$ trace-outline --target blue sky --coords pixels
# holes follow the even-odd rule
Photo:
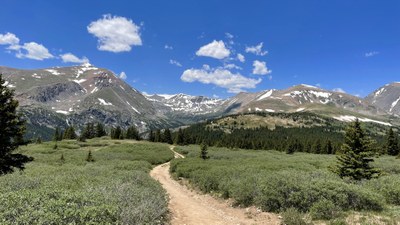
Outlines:
[[[0,65],[18,68],[37,68],[74,65],[86,58],[95,66],[110,69],[118,74],[125,72],[127,82],[137,89],[149,93],[183,93],[198,95],[229,97],[240,91],[252,92],[273,88],[279,89],[302,83],[317,85],[330,90],[339,88],[351,94],[365,96],[380,86],[400,79],[400,1],[357,0],[334,0],[329,1],[315,0],[280,0],[272,1],[264,0],[242,1],[209,0],[195,1],[182,0],[170,1],[161,0],[131,1],[41,1],[3,0],[1,4],[0,23]],[[238,60],[238,53],[246,60]]]

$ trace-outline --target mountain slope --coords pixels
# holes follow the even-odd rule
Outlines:
[[[152,95],[146,95],[146,98],[153,103],[153,104],[159,111],[172,120],[185,124],[189,124],[200,121],[206,119],[212,118],[223,115],[223,104],[225,101],[221,99],[210,98],[203,96],[193,96],[184,94],[180,94],[170,95],[156,94]]]
[[[155,108],[153,104],[149,101],[139,92],[128,85],[109,70],[98,68],[88,64],[84,64],[80,66],[59,68],[54,68],[35,70],[21,70],[3,67],[0,67],[0,73],[2,73],[7,82],[7,86],[15,89],[16,97],[19,101],[22,110],[29,115],[28,121],[33,126],[43,126],[51,128],[58,126],[64,127],[68,124],[80,126],[88,122],[101,122],[107,125],[115,126],[119,125],[125,127],[132,125],[137,126],[142,132],[152,127],[161,127],[178,125],[169,120]],[[43,117],[50,117],[45,121]]]
[[[6,80],[6,85],[15,90],[16,96],[20,103],[20,109],[26,116],[31,137],[36,136],[48,137],[56,126],[66,127],[68,125],[75,125],[78,129],[88,122],[103,122],[107,127],[114,126],[120,126],[124,128],[134,125],[142,132],[157,128],[175,127],[232,114],[259,112],[278,113],[282,112],[291,113],[305,111],[347,122],[358,118],[362,121],[371,122],[386,125],[394,125],[399,124],[399,119],[393,116],[400,113],[400,83],[394,83],[381,88],[364,99],[343,93],[324,90],[320,88],[304,84],[295,86],[282,90],[271,89],[253,93],[242,92],[226,100],[182,94],[168,95],[157,94],[151,95],[141,93],[120,79],[112,72],[86,63],[78,66],[28,70],[23,70],[4,67],[0,67],[0,72]]]
[[[352,114],[355,113],[370,116],[383,116],[385,113],[362,99],[348,94],[324,90],[320,88],[302,84],[282,90],[271,89],[256,93],[241,93],[227,101],[228,105],[225,107],[230,109],[230,111],[235,113],[242,112],[256,112],[260,111],[269,112],[289,112],[312,111],[324,114],[337,115],[348,113]]]
[[[390,114],[399,116],[400,114],[400,82],[393,82],[395,83],[388,84],[374,91],[374,92],[367,96],[365,100],[370,104],[379,108]]]

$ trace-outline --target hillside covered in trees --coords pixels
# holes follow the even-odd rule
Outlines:
[[[300,112],[296,113],[254,113],[229,116],[196,124],[172,133],[172,138],[175,144],[181,145],[192,144],[205,144],[212,146],[234,148],[266,150],[274,149],[279,151],[296,152],[306,152],[320,154],[334,154],[339,151],[344,139],[344,134],[347,123],[324,117],[308,112]],[[386,153],[386,133],[389,127],[374,123],[363,123],[362,125],[365,129],[368,136],[372,138],[373,143],[372,147],[375,152],[380,153]],[[151,133],[152,139],[149,141],[163,142],[163,132],[159,130]],[[397,132],[398,128],[394,128]],[[152,135],[156,135],[155,139]]]

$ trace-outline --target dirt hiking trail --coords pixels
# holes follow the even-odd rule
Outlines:
[[[168,162],[154,168],[150,173],[151,177],[160,182],[169,195],[169,208],[171,215],[171,225],[234,225],[257,224],[269,224],[278,225],[280,224],[280,220],[276,214],[260,212],[253,207],[247,208],[232,208],[227,201],[220,199],[216,199],[208,195],[199,193],[189,189],[185,186],[172,179],[169,173],[170,163]],[[174,146],[169,147],[174,153],[176,158],[184,158],[184,156],[174,151]]]

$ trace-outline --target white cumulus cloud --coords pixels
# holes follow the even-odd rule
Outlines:
[[[119,76],[120,79],[125,80],[127,77],[126,73],[122,71]]]
[[[233,37],[235,36],[228,32],[225,33],[226,38],[231,39],[235,38]]]
[[[104,51],[116,52],[121,52],[130,51],[133,46],[138,46],[142,45],[142,41],[140,35],[140,27],[136,25],[133,21],[124,17],[112,16],[108,14],[103,16],[103,18],[93,22],[87,27],[88,32],[92,34],[98,38],[98,49]]]
[[[197,56],[203,56],[210,57],[218,59],[223,59],[229,56],[230,54],[230,50],[226,48],[225,43],[221,40],[222,41],[218,41],[214,40],[214,41],[208,44],[201,47],[196,53]]]
[[[60,55],[61,58],[64,63],[87,63],[89,62],[88,58],[85,57],[79,58],[71,53],[68,53]]]
[[[8,32],[4,34],[0,34],[0,45],[8,45],[7,50],[9,50],[8,52],[14,51],[16,52],[15,56],[18,58],[27,58],[36,60],[40,60],[54,58],[54,57],[49,51],[46,47],[41,44],[34,42],[29,42],[22,44],[20,44],[20,39],[14,34]]]
[[[267,68],[266,63],[267,62],[263,62],[261,61],[255,60],[253,63],[253,74],[260,75],[266,75],[271,73],[272,71]]]
[[[238,55],[237,53],[237,58],[240,62],[244,63],[245,62],[245,58],[244,55],[243,55],[239,53]]]
[[[256,55],[263,56],[269,53],[267,52],[269,51],[264,51],[262,50],[263,46],[263,42],[259,43],[258,45],[254,46],[246,47],[245,51],[247,52],[245,53],[252,53]]]
[[[225,63],[224,68],[229,69],[233,69],[242,70],[242,67],[236,65],[232,63],[228,64],[226,64]]]
[[[7,32],[6,34],[0,34],[0,45],[15,45],[19,44],[19,38],[15,36],[15,34]]]
[[[163,47],[168,50],[173,50],[173,47],[171,45],[167,45],[167,44]]]
[[[179,67],[182,67],[182,64],[175,60],[171,59],[170,59],[169,63],[172,65],[175,65]]]
[[[11,49],[19,52],[15,55],[19,58],[27,58],[36,60],[40,60],[54,58],[54,56],[50,53],[49,53],[48,49],[41,44],[39,44],[35,42],[31,42],[27,43],[23,43],[25,44],[21,46],[19,45],[13,45]]]
[[[253,79],[245,77],[238,73],[233,73],[226,69],[221,68],[213,69],[206,65],[201,69],[189,69],[184,71],[180,79],[185,82],[195,82],[197,81],[206,84],[213,84],[219,87],[225,88],[231,93],[238,93],[246,89],[255,88],[257,84],[259,84],[263,79]]]
[[[379,54],[379,52],[377,51],[370,51],[372,52],[368,52],[363,55],[366,57],[372,57]]]

